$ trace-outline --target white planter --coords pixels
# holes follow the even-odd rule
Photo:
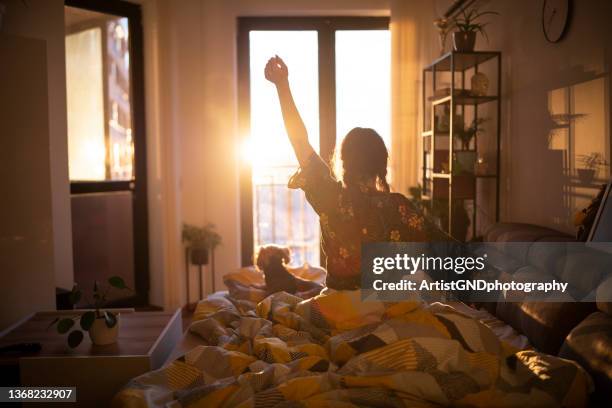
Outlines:
[[[117,321],[114,327],[110,328],[107,326],[104,318],[96,318],[93,324],[89,330],[89,335],[91,340],[93,344],[98,345],[106,345],[115,343],[117,339],[120,323],[120,318],[119,314],[116,315]]]

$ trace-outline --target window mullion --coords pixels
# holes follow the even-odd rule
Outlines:
[[[336,130],[335,71],[335,33],[334,28],[329,20],[324,20],[318,30],[319,60],[319,101],[320,153],[323,159],[329,163],[332,157],[335,148],[336,136]]]

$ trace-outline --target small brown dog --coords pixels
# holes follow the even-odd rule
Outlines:
[[[285,265],[289,263],[291,259],[290,248],[271,244],[262,246],[257,254],[256,265],[264,274],[266,287],[265,288],[267,295],[282,291],[304,297],[311,297],[318,293],[323,287],[318,283],[297,277],[288,271]]]

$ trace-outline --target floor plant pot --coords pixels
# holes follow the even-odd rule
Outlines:
[[[476,32],[472,31],[468,32],[458,31],[453,33],[453,42],[454,50],[458,52],[470,52],[474,51],[475,44],[476,38]]]
[[[209,252],[208,248],[196,248],[192,247],[190,250],[190,260],[191,264],[196,265],[207,265],[209,261]]]
[[[116,314],[116,323],[113,327],[109,328],[106,323],[104,317],[99,317],[95,319],[93,323],[88,332],[91,340],[94,345],[99,345],[99,346],[112,344],[116,342],[118,335],[120,320],[119,314]]]

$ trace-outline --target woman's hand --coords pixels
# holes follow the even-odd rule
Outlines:
[[[288,81],[288,70],[286,65],[282,59],[276,55],[275,57],[269,59],[266,65],[264,73],[265,73],[265,78],[277,86]]]
[[[280,57],[276,56],[268,61],[265,68],[265,78],[275,85],[278,95],[285,127],[296,156],[301,166],[305,166],[310,157],[315,152],[309,142],[306,128],[295,104],[288,81],[288,68]]]

